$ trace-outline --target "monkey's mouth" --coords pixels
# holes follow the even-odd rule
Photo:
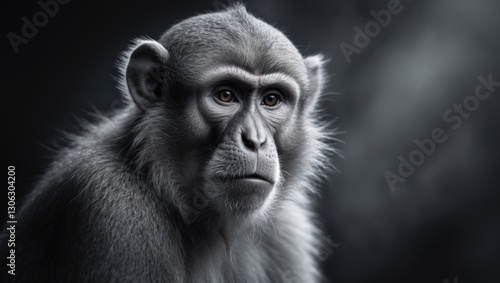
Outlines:
[[[261,174],[257,173],[230,175],[219,176],[219,182],[217,187],[219,191],[220,196],[226,198],[229,204],[229,208],[233,211],[248,212],[257,209],[263,205],[266,199],[274,188],[275,184],[270,177],[263,174]]]
[[[238,181],[236,180],[248,181],[253,182],[251,181],[260,182],[266,182],[272,185],[275,183],[268,177],[255,173],[251,173],[253,174],[248,174],[233,176],[229,176],[225,178],[222,178],[223,181]]]

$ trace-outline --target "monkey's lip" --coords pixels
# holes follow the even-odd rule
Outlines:
[[[274,183],[264,176],[260,174],[247,174],[243,175],[237,175],[225,176],[220,184],[221,195],[226,197],[230,203],[237,204],[236,207],[240,207],[243,201],[247,207],[260,207],[273,189],[274,187]]]
[[[234,181],[238,180],[256,182],[264,182],[268,183],[272,185],[274,184],[274,182],[268,178],[262,175],[260,175],[256,173],[251,173],[253,174],[248,174],[237,176],[233,176],[224,178],[220,178],[224,181],[231,180],[229,181]]]
[[[261,175],[255,174],[251,174],[249,175],[245,175],[239,178],[235,178],[238,179],[246,180],[259,181],[263,181],[267,182],[271,184],[275,183],[265,177]]]

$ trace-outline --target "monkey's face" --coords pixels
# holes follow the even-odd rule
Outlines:
[[[314,105],[320,89],[321,57],[303,58],[290,41],[280,32],[254,18],[244,19],[249,26],[249,31],[241,31],[240,15],[235,17],[235,23],[230,23],[227,14],[220,23],[217,14],[213,14],[211,19],[204,19],[205,26],[198,21],[191,25],[189,20],[173,28],[164,36],[162,44],[154,41],[143,42],[132,52],[126,74],[128,89],[135,102],[146,114],[153,109],[166,109],[158,115],[168,116],[167,123],[161,131],[168,131],[170,152],[169,169],[182,189],[183,199],[192,200],[189,205],[200,211],[217,211],[222,215],[246,215],[254,213],[265,213],[287,186],[298,175],[303,175],[301,163],[306,160],[309,145],[314,148],[314,144],[308,144],[307,117]],[[159,76],[157,69],[166,73],[160,84],[156,82]]]
[[[261,75],[255,75],[237,67],[226,67],[213,68],[206,72],[201,80],[196,96],[196,103],[191,106],[190,115],[199,115],[200,119],[192,120],[197,122],[187,127],[201,133],[205,132],[200,127],[211,129],[209,135],[214,137],[213,149],[203,170],[204,191],[217,206],[237,212],[246,212],[258,209],[273,201],[273,193],[282,181],[282,174],[277,146],[275,139],[281,137],[286,130],[293,118],[300,91],[298,83],[288,75],[281,73],[272,73]]]

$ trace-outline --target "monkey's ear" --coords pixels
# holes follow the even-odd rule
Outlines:
[[[323,89],[325,83],[324,66],[324,59],[323,55],[319,54],[318,55],[310,56],[305,58],[304,62],[306,66],[309,80],[309,92],[305,102],[306,104],[306,109],[310,109],[314,108],[321,93]]]
[[[169,57],[168,51],[158,42],[151,40],[143,41],[131,52],[125,75],[127,86],[131,96],[139,108],[144,111],[151,105],[160,100],[161,92],[161,88],[164,79],[162,67],[167,61]]]

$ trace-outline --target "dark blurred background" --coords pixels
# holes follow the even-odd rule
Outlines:
[[[343,283],[352,282],[500,282],[500,123],[500,86],[487,98],[480,100],[474,98],[476,88],[480,83],[477,76],[500,82],[500,2],[492,0],[424,1],[365,0],[345,1],[261,1],[243,1],[250,12],[282,30],[306,56],[322,52],[330,60],[327,67],[330,79],[324,113],[337,120],[337,126],[346,133],[338,137],[346,142],[339,145],[345,158],[335,157],[333,162],[341,173],[332,173],[323,184],[321,196],[317,198],[317,211],[331,247],[322,263],[323,273],[329,282]],[[116,60],[133,38],[147,35],[156,39],[169,27],[180,20],[203,12],[217,10],[225,1],[83,1],[73,1],[59,7],[59,11],[15,52],[7,36],[10,31],[22,36],[23,16],[32,21],[34,13],[42,10],[37,1],[3,1],[1,12],[3,33],[1,70],[3,164],[16,166],[17,197],[25,195],[31,185],[44,170],[51,155],[49,150],[63,131],[75,131],[78,117],[89,119],[94,108],[105,113],[118,104],[120,95],[116,87]],[[415,140],[429,140],[437,127],[447,136],[429,155],[419,155]],[[404,177],[397,171],[402,159],[420,164]],[[395,12],[388,21],[380,11],[390,9]],[[380,15],[385,26],[374,24],[374,14]],[[453,106],[468,103],[460,115]],[[6,187],[0,205],[6,207]],[[356,27],[369,34],[363,39]],[[484,87],[479,92],[485,96],[489,89]]]

